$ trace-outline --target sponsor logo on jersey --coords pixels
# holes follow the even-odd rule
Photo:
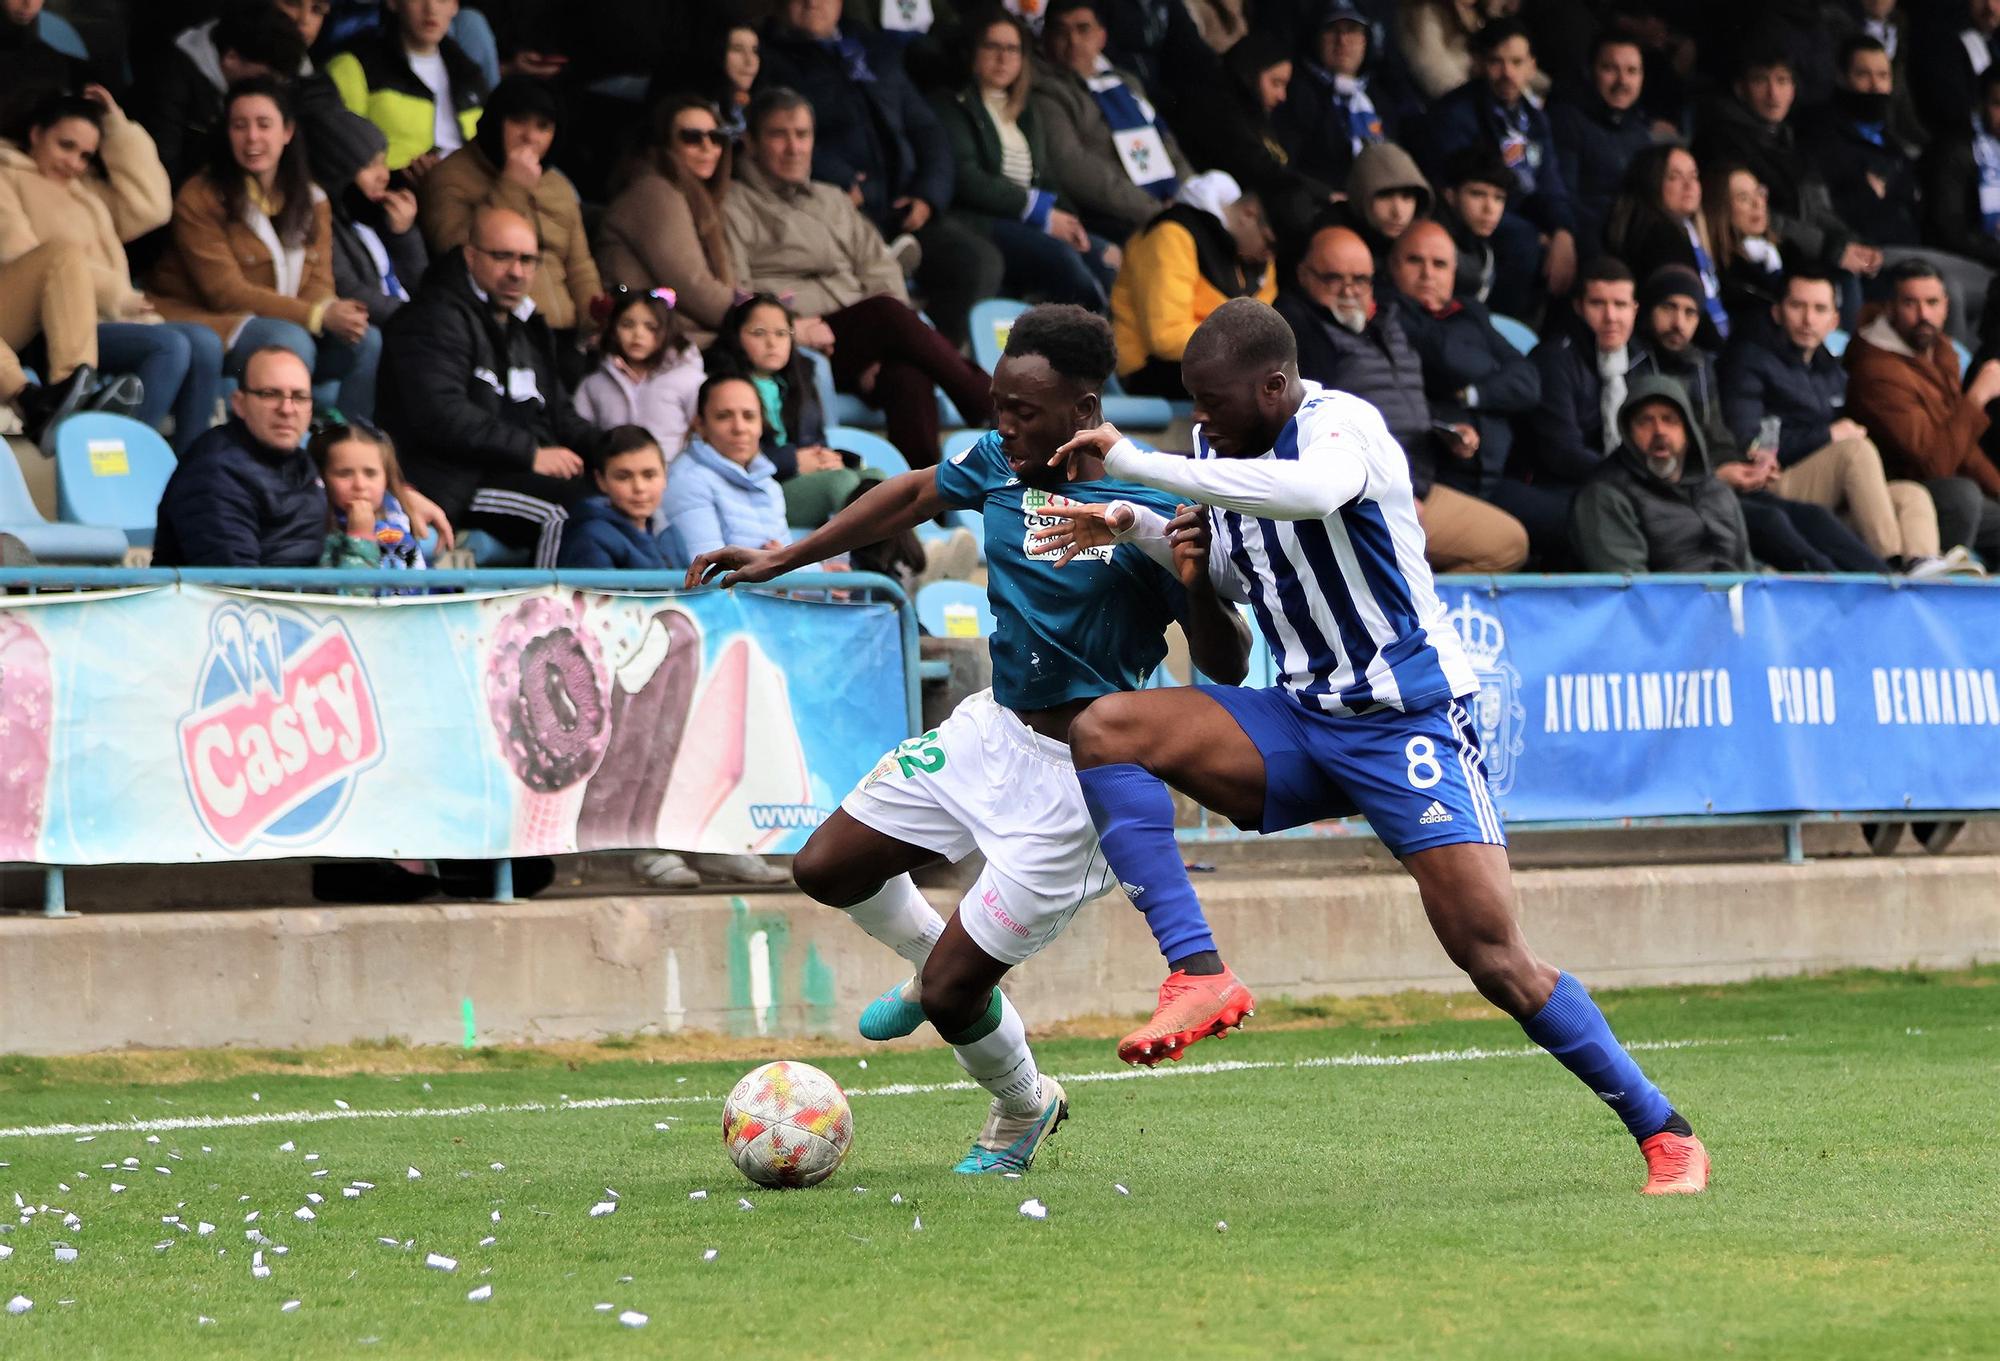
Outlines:
[[[1070,523],[1065,517],[1048,513],[1053,509],[1087,504],[1059,494],[1032,487],[1023,492],[1022,511],[1025,528],[1023,552],[1030,560],[1053,562],[1061,556],[1060,550],[1035,551],[1032,543],[1038,535]],[[1078,559],[1109,562],[1116,546],[1107,544],[1080,550],[1074,557]]]

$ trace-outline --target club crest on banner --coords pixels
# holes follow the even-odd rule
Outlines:
[[[318,840],[339,820],[351,797],[357,776],[382,758],[384,742],[374,693],[360,656],[345,625],[337,619],[319,619],[290,607],[231,604],[216,609],[210,618],[208,649],[198,674],[193,708],[178,721],[179,755],[189,795],[202,826],[226,848],[239,852],[260,841],[304,845]]]
[[[1459,606],[1447,614],[1479,683],[1479,691],[1471,703],[1473,717],[1481,742],[1491,793],[1504,796],[1513,786],[1519,756],[1523,750],[1526,714],[1521,698],[1521,675],[1505,658],[1506,631],[1499,617],[1475,607],[1470,594],[1462,594]]]

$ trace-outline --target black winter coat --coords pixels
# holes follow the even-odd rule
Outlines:
[[[434,261],[419,292],[393,316],[385,331],[377,410],[382,424],[395,439],[407,479],[421,487],[456,521],[490,473],[530,474],[538,446],[565,446],[589,461],[604,436],[575,413],[559,372],[555,336],[540,315],[496,323],[489,307],[474,294],[461,250]],[[576,478],[576,494],[587,492],[587,483]]]
[[[1329,312],[1302,294],[1289,289],[1281,292],[1275,307],[1291,327],[1298,343],[1300,375],[1324,386],[1354,394],[1375,406],[1406,454],[1416,496],[1427,495],[1436,477],[1438,455],[1421,364],[1405,333],[1396,308],[1382,305],[1359,335],[1340,325]]]
[[[1827,183],[1797,143],[1791,124],[1768,125],[1733,96],[1714,101],[1705,109],[1694,151],[1702,166],[1731,160],[1748,167],[1767,188],[1773,224],[1789,258],[1795,249],[1800,255],[1833,266],[1849,242],[1859,239],[1854,229],[1836,213]]]
[[[1986,229],[1979,199],[1980,179],[1969,130],[1934,139],[1919,166],[1923,188],[1924,238],[1928,244],[1980,262],[1990,268],[2000,268],[2000,239]]]
[[[1548,109],[1548,119],[1559,159],[1574,201],[1579,255],[1586,260],[1594,256],[1604,243],[1603,230],[1632,158],[1653,143],[1647,114],[1637,106],[1623,112],[1611,109],[1596,92],[1594,85],[1586,85],[1574,98],[1553,100]]]
[[[312,567],[318,563],[328,520],[328,506],[321,480],[309,456],[301,449],[280,450],[259,444],[238,416],[205,432],[182,454],[161,496],[152,563],[159,567]]]
[[[1443,460],[1439,479],[1469,494],[1485,496],[1504,474],[1513,444],[1512,419],[1534,411],[1542,399],[1541,375],[1534,364],[1493,328],[1488,311],[1478,303],[1453,303],[1443,315],[1433,315],[1400,293],[1395,301],[1402,327],[1420,361],[1433,416],[1442,422],[1471,424],[1479,432],[1480,446],[1474,461]]]
[[[1828,109],[1823,109],[1806,124],[1813,130],[1803,141],[1804,151],[1825,177],[1835,211],[1860,239],[1870,244],[1915,246],[1919,243],[1918,204],[1920,189],[1916,163],[1886,130],[1882,146],[1867,139],[1853,122]],[[1868,178],[1872,174],[1884,182],[1887,191],[1878,197]]]
[[[1577,322],[1562,324],[1557,334],[1543,340],[1529,356],[1541,379],[1541,403],[1522,421],[1510,474],[1537,485],[1559,488],[1578,486],[1610,452],[1605,446],[1601,406],[1602,386],[1594,337]]]
[[[1721,364],[1723,419],[1740,446],[1749,448],[1764,417],[1777,416],[1781,422],[1778,456],[1781,466],[1790,466],[1830,443],[1829,427],[1845,406],[1847,371],[1822,344],[1807,361],[1768,317],[1734,335]]]

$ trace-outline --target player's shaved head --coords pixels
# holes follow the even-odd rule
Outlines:
[[[1101,391],[1116,366],[1116,348],[1111,327],[1104,318],[1078,305],[1046,304],[1028,309],[1013,320],[1003,353],[1008,356],[1038,355],[1047,360],[1051,368],[1087,391]]]
[[[1207,366],[1212,362],[1227,362],[1240,371],[1270,371],[1297,364],[1297,341],[1283,317],[1273,308],[1251,297],[1230,299],[1208,316],[1196,329],[1183,352],[1183,366]]]
[[[1224,303],[1199,325],[1187,344],[1182,361],[1182,382],[1195,402],[1195,417],[1212,451],[1224,457],[1257,457],[1270,449],[1302,399],[1297,370],[1297,344],[1289,325],[1275,309],[1253,298],[1236,298]]]
[[[1002,452],[1018,478],[1032,485],[1054,485],[1063,480],[1055,465],[1055,451],[1077,433],[1101,421],[1100,393],[1115,366],[1116,348],[1109,325],[1102,317],[1074,305],[1039,305],[1015,318],[992,381],[995,427],[1002,439]]]

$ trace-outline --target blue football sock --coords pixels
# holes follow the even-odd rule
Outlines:
[[[1174,806],[1168,787],[1136,764],[1119,763],[1077,770],[1078,778],[1108,863],[1144,915],[1162,953],[1170,963],[1200,952],[1217,949],[1188,875],[1174,833]]]
[[[1604,1016],[1583,986],[1571,975],[1564,971],[1544,1008],[1521,1024],[1528,1036],[1552,1054],[1616,1112],[1636,1139],[1645,1139],[1664,1128],[1673,1112],[1670,1103],[1623,1049]]]

